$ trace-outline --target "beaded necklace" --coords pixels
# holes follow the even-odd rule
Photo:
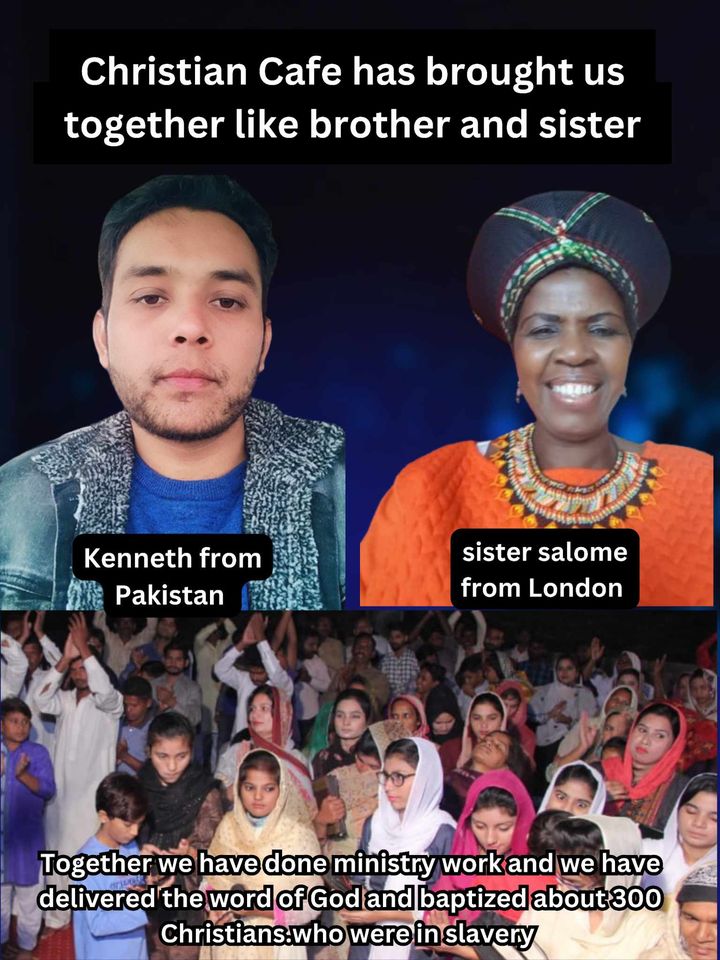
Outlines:
[[[666,473],[655,460],[646,459],[631,451],[618,451],[616,461],[610,470],[593,483],[586,485],[570,485],[544,476],[537,462],[533,445],[534,423],[508,433],[493,441],[494,453],[489,456],[498,471],[493,484],[499,488],[497,496],[508,503],[510,517],[522,520],[526,527],[600,527],[619,528],[624,526],[626,520],[642,519],[641,508],[656,505],[654,493],[663,488],[658,479]]]

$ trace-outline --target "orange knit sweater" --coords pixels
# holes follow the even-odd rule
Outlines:
[[[376,606],[450,606],[450,536],[457,528],[525,528],[522,519],[510,517],[508,503],[498,498],[497,467],[481,453],[474,442],[464,442],[442,447],[406,466],[381,502],[361,546],[361,604]],[[653,505],[643,506],[638,519],[625,521],[625,526],[637,530],[640,536],[640,605],[653,606],[710,606],[713,602],[713,498],[712,457],[690,448],[645,443],[642,455],[657,461],[665,472]],[[581,469],[548,470],[547,477],[573,485],[587,485],[598,479],[604,471]]]

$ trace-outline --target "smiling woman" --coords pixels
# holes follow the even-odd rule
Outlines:
[[[406,466],[381,502],[361,548],[361,597],[364,604],[448,605],[450,598],[450,535],[459,528],[630,528],[640,534],[640,604],[645,605],[710,605],[712,601],[712,458],[689,448],[630,441],[611,434],[608,421],[612,410],[624,394],[629,359],[636,332],[659,308],[669,284],[670,264],[666,243],[649,215],[606,194],[561,191],[534,196],[499,211],[482,226],[471,255],[467,278],[470,303],[478,322],[510,345],[518,375],[517,400],[524,396],[536,421],[488,442],[465,442],[444,447]]]

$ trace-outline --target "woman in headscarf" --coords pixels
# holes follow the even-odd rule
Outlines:
[[[320,847],[307,815],[306,806],[286,768],[285,763],[268,750],[252,750],[244,758],[238,771],[236,801],[232,811],[226,814],[219,825],[208,851],[211,856],[233,857],[239,854],[257,857],[261,865],[261,871],[229,875],[207,876],[204,886],[207,890],[230,890],[240,885],[247,891],[261,890],[268,885],[273,889],[273,900],[278,893],[304,884],[308,889],[322,885],[322,877],[313,874],[267,873],[262,869],[263,861],[275,851],[281,851],[283,856],[320,856]],[[315,919],[320,913],[306,905],[303,909],[284,911],[276,907],[268,911],[250,909],[234,912],[212,911],[209,918],[216,924],[228,923],[241,918],[245,926],[289,926],[305,924]],[[202,948],[201,960],[304,960],[306,953],[303,946],[270,946],[256,945],[240,946],[228,944]]]
[[[429,738],[437,745],[443,769],[443,775],[446,776],[456,767],[460,753],[464,726],[457,698],[451,689],[441,683],[430,691],[426,700],[425,709],[430,730]]]
[[[158,715],[150,724],[147,740],[148,759],[137,775],[148,797],[148,813],[140,833],[140,842],[170,852],[195,856],[198,849],[207,849],[223,814],[220,784],[204,769],[191,763],[195,732],[185,716],[170,711]],[[159,907],[150,915],[151,960],[196,960],[200,948],[184,945],[164,945],[158,936],[162,925],[170,920],[180,920],[190,927],[200,925],[205,920],[200,910],[171,911]],[[177,883],[185,890],[195,889],[200,881],[198,877],[183,875]]]
[[[408,738],[391,743],[385,752],[382,770],[379,775],[378,809],[364,826],[359,849],[371,854],[378,852],[444,855],[450,850],[456,822],[439,808],[442,795],[442,772],[438,751],[432,743],[420,738]],[[376,924],[411,927],[422,916],[412,911],[369,911],[363,910],[343,910],[339,914],[346,923]],[[411,946],[386,945],[372,947],[353,945],[350,951],[350,960],[421,960],[425,955],[423,950]],[[353,879],[362,882],[367,889],[403,891],[409,887],[421,885],[422,881],[402,875],[371,875]],[[437,878],[437,870],[427,883],[432,884]]]
[[[576,660],[571,655],[560,655],[556,661],[554,671],[555,678],[553,682],[537,688],[530,702],[530,707],[539,725],[536,731],[537,744],[535,756],[539,780],[544,777],[546,767],[554,758],[560,742],[574,724],[578,722],[583,711],[593,716],[597,711],[595,698],[590,690],[583,686]]]
[[[656,697],[655,688],[645,681],[640,657],[633,650],[622,650],[616,660],[612,675],[608,677],[598,674],[592,676],[592,682],[596,689],[599,700],[603,700],[618,686],[629,682],[638,697],[638,706]],[[628,674],[626,678],[621,679],[624,674]],[[660,699],[660,693],[656,698]]]
[[[661,856],[664,869],[660,875],[646,874],[643,880],[644,886],[658,885],[666,893],[672,893],[680,881],[693,868],[717,860],[717,774],[706,773],[690,779],[667,821],[662,839],[643,839],[643,854]]]
[[[450,854],[477,857],[492,851],[500,857],[528,854],[527,836],[536,813],[526,788],[511,771],[496,771],[480,776],[470,789],[460,817]],[[523,885],[528,885],[530,877],[488,873],[481,876],[466,874],[443,874],[433,888],[436,891],[463,890],[482,884],[485,889],[513,892]],[[470,923],[478,917],[481,912],[465,909],[450,921],[455,922],[460,919]],[[517,920],[521,911],[510,908],[498,912],[510,920]],[[538,881],[542,887],[547,886],[546,882]]]
[[[426,739],[430,731],[426,715],[426,707],[418,696],[411,694],[399,694],[390,701],[388,708],[388,719],[402,723],[408,737],[418,736]]]
[[[590,911],[578,909],[538,909],[534,907],[521,914],[519,925],[538,927],[534,943],[542,949],[550,960],[616,960],[637,957],[641,951],[657,943],[662,933],[662,922],[658,912],[648,909],[610,909],[602,911]],[[554,847],[557,855],[568,857],[589,856],[598,857],[604,848],[613,856],[638,856],[641,850],[641,835],[637,825],[625,817],[589,815],[565,819],[551,829],[555,837]],[[558,876],[561,889],[588,889],[603,887],[608,891],[616,887],[630,888],[639,884],[639,876],[605,874],[599,872],[594,875]]]
[[[254,690],[248,700],[247,708],[248,726],[236,736],[221,756],[215,775],[225,785],[230,803],[234,803],[236,791],[237,771],[244,756],[253,748],[269,750],[285,762],[288,774],[292,776],[308,808],[309,817],[313,818],[317,813],[317,806],[313,795],[312,782],[307,762],[303,754],[295,748],[291,733],[293,725],[293,712],[291,700],[275,686],[263,685]]]
[[[715,860],[695,867],[681,882],[664,917],[665,922],[663,935],[658,944],[640,954],[639,960],[713,960],[717,955],[717,862]]]
[[[606,789],[602,775],[586,763],[580,761],[564,766],[557,770],[544,796],[538,812],[555,811],[563,811],[570,815],[598,814],[603,812],[606,804]]]
[[[470,258],[467,283],[471,307],[480,324],[511,346],[518,379],[517,398],[526,400],[536,421],[487,442],[466,441],[441,448],[406,466],[380,504],[361,548],[361,604],[373,606],[446,606],[450,596],[449,538],[457,528],[629,528],[640,535],[640,603],[644,605],[711,606],[713,601],[712,457],[691,449],[623,439],[609,432],[609,414],[625,394],[628,365],[635,335],[660,307],[670,281],[670,260],[667,246],[652,219],[642,211],[604,193],[555,191],[533,196],[498,211],[482,226]]]
[[[604,743],[611,737],[626,737],[632,722],[637,714],[638,704],[637,693],[633,687],[620,685],[613,688],[606,696],[599,714],[593,718],[582,712],[579,720],[560,742],[554,761],[546,769],[546,776],[549,781],[561,766],[580,760],[590,763],[599,761]]]
[[[536,737],[534,731],[527,725],[528,705],[526,697],[527,687],[518,680],[504,680],[494,691],[501,696],[505,709],[508,729],[516,732],[519,737],[523,749],[534,769],[535,761]]]
[[[623,759],[613,757],[603,761],[603,770],[610,799],[607,806],[608,812],[632,819],[637,823],[663,830],[679,795],[683,792],[687,780],[678,770],[686,742],[687,725],[683,712],[668,702],[657,702],[647,706],[638,716],[631,729]]]
[[[529,784],[531,777],[530,765],[515,734],[505,730],[496,730],[478,738],[473,747],[470,760],[461,767],[456,768],[445,778],[445,789],[441,806],[454,817],[459,817],[469,792],[476,780],[484,774],[504,770],[511,771],[522,783]]]
[[[689,706],[704,718],[716,721],[717,717],[717,675],[710,670],[699,668],[691,674],[689,682]]]
[[[313,774],[316,779],[325,775],[340,766],[352,764],[354,759],[354,749],[370,722],[372,709],[370,699],[364,691],[355,689],[348,689],[336,695],[330,720],[330,734],[328,747],[320,751],[313,759]]]
[[[460,768],[470,761],[473,750],[478,740],[498,730],[505,731],[507,726],[507,716],[504,702],[498,694],[490,692],[479,693],[473,700],[464,723],[460,755],[457,764]]]

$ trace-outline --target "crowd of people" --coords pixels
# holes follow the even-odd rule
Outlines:
[[[171,617],[111,620],[101,612],[71,615],[66,635],[48,636],[43,612],[4,613],[2,623],[2,789],[3,793],[2,940],[27,960],[54,937],[73,937],[75,960],[303,960],[404,960],[445,956],[566,960],[640,957],[700,960],[716,956],[716,879],[717,741],[716,638],[699,636],[688,661],[641,660],[635,650],[583,635],[565,651],[527,626],[510,632],[476,612],[413,611],[393,620],[381,613],[244,615],[241,619],[212,621],[189,633],[186,622]],[[300,909],[186,910],[41,910],[36,898],[46,885],[66,890],[68,877],[40,873],[37,851],[151,853],[267,856],[277,849],[294,856],[400,853],[418,854],[580,856],[657,854],[663,862],[660,874],[446,874],[437,866],[432,876],[241,873],[215,876],[95,876],[83,882],[97,890],[176,884],[188,890],[247,890],[361,886],[366,893],[356,907],[321,912],[304,903]],[[411,928],[421,919],[442,933],[455,924],[538,928],[531,947],[454,945],[314,946],[164,944],[159,933],[169,921],[199,929],[208,922],[221,926],[241,920],[246,927],[292,927],[310,924]],[[586,891],[618,888],[649,899],[638,908],[541,910],[529,902],[495,910],[366,910],[367,892],[423,886],[439,892],[481,886],[490,891]],[[653,886],[664,892],[664,907],[654,910]]]

